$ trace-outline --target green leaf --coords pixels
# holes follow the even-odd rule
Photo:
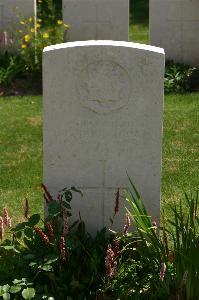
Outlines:
[[[50,265],[45,265],[41,266],[38,268],[44,271],[49,272],[53,271],[53,267]]]
[[[5,293],[9,291],[10,286],[7,284],[5,285],[3,285],[2,288]]]
[[[1,246],[0,248],[8,251],[10,250],[14,250],[14,246]]]
[[[23,280],[14,279],[13,282],[14,284],[18,284],[23,282]]]
[[[1,297],[4,293],[3,288],[3,286],[0,286],[0,295]]]
[[[83,194],[82,191],[74,187],[71,187],[71,190],[75,192],[80,193],[83,198]]]
[[[12,287],[11,285],[10,292],[11,293],[17,293],[21,290],[21,286],[19,285],[13,285]]]
[[[29,299],[33,299],[35,295],[35,289],[33,288],[27,288],[23,290],[22,293],[23,298],[29,300]]]
[[[6,292],[6,293],[3,294],[3,299],[6,300],[10,300],[10,294]]]
[[[53,201],[51,202],[50,202],[48,206],[48,210],[49,216],[54,217],[58,216],[60,213],[60,204],[58,202],[54,201]]]
[[[39,214],[35,214],[31,216],[28,222],[28,224],[32,227],[36,225],[40,220],[40,215]]]
[[[62,200],[62,207],[67,208],[69,210],[71,210],[71,206],[64,200],[63,202]]]
[[[65,190],[64,194],[65,198],[66,201],[69,202],[72,200],[72,192],[68,190]]]
[[[32,228],[28,227],[26,229],[25,227],[24,234],[27,236],[25,237],[32,238],[33,238],[33,232]]]
[[[27,222],[23,222],[18,224],[17,223],[16,227],[11,229],[14,233],[15,232],[23,230],[27,224]]]

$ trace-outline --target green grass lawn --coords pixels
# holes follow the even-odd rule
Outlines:
[[[7,206],[13,217],[15,216],[19,221],[23,208],[23,198],[28,197],[30,201],[32,212],[43,212],[43,201],[40,186],[42,179],[42,142],[41,97],[31,96],[27,97],[14,97],[0,98],[0,188],[0,212],[4,206]],[[183,190],[190,191],[197,188],[198,180],[198,168],[199,164],[198,153],[198,130],[199,93],[195,94],[179,95],[172,95],[166,96],[165,102],[164,123],[163,169],[162,186],[162,203],[165,204],[173,202],[183,196]]]
[[[149,0],[130,0],[130,21],[129,36],[129,40],[135,42],[147,44],[149,43]]]

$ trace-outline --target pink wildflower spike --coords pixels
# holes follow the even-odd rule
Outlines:
[[[47,221],[46,225],[47,231],[48,229],[49,236],[51,241],[53,242],[55,239],[54,231],[52,226],[49,221],[48,223]]]
[[[165,262],[163,262],[161,268],[159,276],[161,281],[163,282],[165,276],[166,270],[166,266]]]
[[[43,184],[41,184],[41,186],[43,189],[44,193],[44,197],[46,201],[47,204],[53,201],[53,197],[51,195],[48,191],[45,185]]]
[[[68,217],[66,208],[64,208],[63,213],[63,236],[66,237],[68,233]]]
[[[27,197],[24,202],[24,217],[27,219],[30,217],[28,216],[29,214],[29,203]]]
[[[115,202],[114,215],[116,215],[118,213],[119,209],[119,205],[120,195],[120,191],[118,187],[116,194]]]
[[[8,212],[6,207],[3,208],[4,216],[4,223],[7,227],[8,226],[9,218]]]
[[[131,224],[131,222],[130,217],[128,213],[126,213],[125,218],[124,235],[125,233],[125,236],[128,232],[129,228]]]
[[[60,258],[62,261],[66,261],[67,257],[67,253],[65,245],[65,240],[64,236],[61,237],[60,246]]]
[[[12,220],[9,216],[8,221],[8,226],[7,224],[8,228],[10,228],[12,227]]]
[[[4,228],[3,223],[3,219],[0,215],[0,238],[2,241],[4,234]]]
[[[118,251],[116,251],[117,245],[116,243],[115,247],[113,251],[112,246],[113,245],[109,244],[107,250],[107,254],[105,259],[105,263],[106,273],[107,277],[112,278],[116,275],[117,271],[117,256],[114,254]],[[114,251],[115,249],[115,253]],[[118,253],[117,254],[118,256]]]
[[[114,242],[113,253],[114,251],[114,257],[116,260],[118,256],[119,246],[119,239],[116,239]]]
[[[156,233],[157,229],[157,225],[156,221],[153,221],[152,224],[154,232]]]
[[[49,244],[49,239],[45,233],[38,227],[34,227],[35,232],[39,235],[44,242],[45,244]]]

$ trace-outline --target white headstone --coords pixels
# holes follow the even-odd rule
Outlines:
[[[109,219],[113,214],[115,201],[115,195],[117,188],[124,188],[128,186],[127,172],[134,182],[144,199],[147,206],[155,219],[159,220],[160,198],[161,164],[162,134],[163,85],[164,79],[164,49],[149,46],[125,42],[107,41],[89,41],[85,42],[74,42],[46,47],[44,51],[43,80],[44,98],[44,183],[55,196],[58,191],[65,187],[75,186],[81,189],[84,195],[83,199],[77,196],[72,202],[73,206],[74,219],[78,218],[79,210],[83,219],[92,233],[106,225],[110,226]],[[124,228],[124,208],[121,209],[115,224],[116,228]]]
[[[63,0],[63,16],[64,22],[70,25],[70,28],[67,32],[67,41],[100,40],[121,40],[128,41],[129,17],[129,0]]]
[[[199,0],[150,0],[150,43],[156,46],[163,47],[165,50],[166,58],[178,62],[199,66],[199,33]]]

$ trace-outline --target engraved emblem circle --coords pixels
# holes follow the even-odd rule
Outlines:
[[[107,114],[113,111],[123,107],[127,104],[130,96],[131,90],[130,78],[128,72],[121,66],[117,63],[113,61],[102,61],[91,62],[78,75],[77,88],[82,105],[87,108],[97,113],[102,114]]]

